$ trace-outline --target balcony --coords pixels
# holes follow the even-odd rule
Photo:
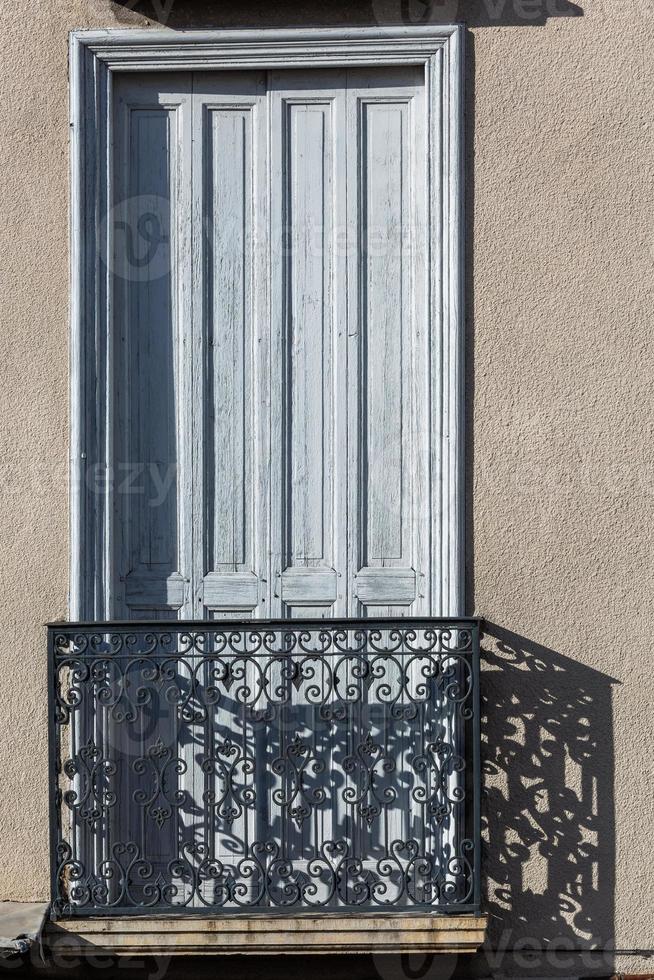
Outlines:
[[[417,916],[480,912],[479,780],[479,626],[476,620],[404,620],[60,624],[49,626],[51,759],[52,902],[54,918],[153,916],[260,916],[387,915]]]

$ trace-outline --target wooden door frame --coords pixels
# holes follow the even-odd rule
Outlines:
[[[440,616],[461,616],[464,611],[464,497],[463,126],[463,26],[213,31],[121,30],[73,31],[70,38],[71,213],[70,466],[70,569],[69,614],[72,620],[104,620],[112,617],[112,484],[118,475],[111,473],[113,364],[110,276],[105,258],[111,254],[112,244],[107,202],[111,200],[112,93],[116,72],[180,71],[417,65],[424,67],[428,140],[428,195],[430,239],[429,301],[432,357],[431,423],[437,452],[432,462],[432,540],[442,542],[434,554],[432,609]]]

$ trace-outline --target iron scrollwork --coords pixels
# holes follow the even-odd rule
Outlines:
[[[347,622],[195,623],[60,625],[50,628],[51,698],[56,770],[52,775],[54,912],[75,915],[140,911],[375,909],[469,910],[479,906],[479,846],[475,798],[478,769],[478,624],[469,620]]]

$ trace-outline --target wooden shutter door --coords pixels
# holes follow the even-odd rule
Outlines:
[[[119,618],[184,618],[429,615],[432,609],[432,492],[438,443],[429,421],[435,395],[428,310],[429,250],[425,196],[427,157],[423,72],[417,68],[163,74],[118,80],[115,99],[114,220],[114,396],[107,436],[113,438],[116,485],[113,519],[114,609]]]
[[[271,529],[274,614],[285,616],[346,616],[426,613],[429,609],[429,432],[429,335],[426,310],[425,129],[422,73],[419,69],[271,72],[271,392]]]

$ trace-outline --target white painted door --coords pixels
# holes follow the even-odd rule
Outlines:
[[[439,441],[430,421],[435,390],[430,352],[426,116],[422,68],[119,75],[114,103],[113,405],[110,427],[117,481],[112,525],[114,615],[118,618],[216,618],[433,614],[438,547],[432,502]]]

